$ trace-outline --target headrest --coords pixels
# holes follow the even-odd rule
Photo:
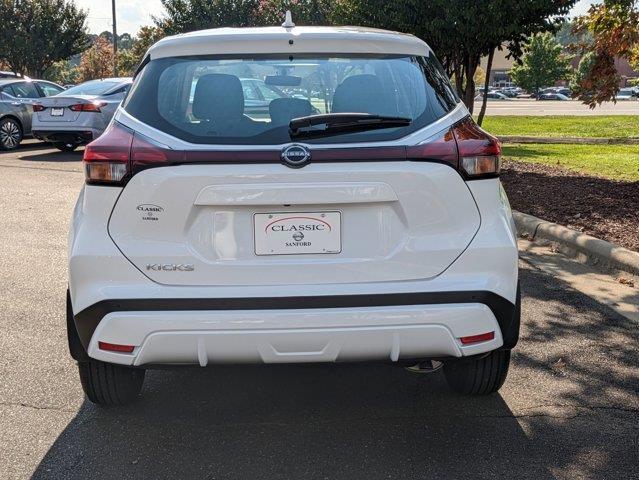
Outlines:
[[[397,108],[395,98],[395,92],[384,88],[377,75],[367,74],[348,76],[335,90],[331,111],[335,113],[367,113],[383,115],[397,116]]]
[[[223,74],[208,74],[199,78],[196,85],[193,102],[193,115],[197,118],[203,120],[226,119],[233,121],[238,119],[244,114],[244,96],[242,86],[239,78],[233,75]]]
[[[302,117],[310,115],[313,113],[313,108],[311,104],[308,100],[296,98],[278,98],[271,101],[269,105],[269,112],[272,124],[277,125],[286,125],[294,118]]]

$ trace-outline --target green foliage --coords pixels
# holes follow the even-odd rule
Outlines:
[[[131,48],[132,53],[135,57],[138,64],[142,61],[144,56],[149,48],[155,43],[165,36],[164,32],[161,28],[153,26],[144,26],[140,28]]]
[[[85,28],[86,12],[77,8],[73,1],[67,0],[0,0],[0,17],[2,24],[0,31],[0,57],[13,71],[36,77],[42,76],[45,70],[57,61],[63,60],[86,49],[89,44]]]
[[[547,32],[533,35],[524,47],[524,52],[521,64],[516,64],[512,69],[510,74],[514,82],[521,87],[529,91],[536,92],[542,87],[553,85],[556,81],[564,79],[569,75],[570,59],[562,53],[563,49],[551,33]]]
[[[615,64],[615,57],[627,58],[630,62],[639,61],[639,2],[635,0],[607,0],[599,4],[593,4],[587,14],[577,19],[575,29],[579,33],[589,33],[593,39],[591,43],[578,45],[582,52],[591,51],[595,54],[593,63],[588,74],[583,77],[576,91],[580,99],[593,108],[598,104],[614,99],[619,89],[619,78]]]
[[[570,80],[570,87],[572,91],[577,91],[580,89],[583,82],[585,78],[589,76],[596,60],[596,56],[594,52],[588,52],[581,58],[577,68],[573,73]]]
[[[261,2],[255,14],[257,21],[263,25],[278,25],[282,23],[284,19],[284,12],[289,9],[292,13],[293,20],[296,25],[330,25],[340,21],[334,17],[338,2],[327,0],[271,0]]]
[[[44,78],[48,79],[61,85],[75,84],[78,83],[79,77],[79,70],[78,66],[74,66],[69,60],[62,60],[52,64],[44,73]]]
[[[252,26],[256,24],[256,13],[261,0],[160,0],[166,11],[165,16],[154,18],[155,25],[160,28],[168,35],[172,35],[197,30],[222,27],[241,27]]]
[[[133,76],[134,73],[139,63],[139,59],[137,57],[133,52],[132,49],[119,49],[117,52],[117,59],[118,75],[123,76]]]

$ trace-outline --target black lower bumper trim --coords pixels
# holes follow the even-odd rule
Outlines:
[[[123,311],[167,311],[242,310],[307,309],[326,308],[345,308],[468,303],[480,303],[488,306],[496,318],[501,330],[505,348],[513,348],[517,342],[519,331],[519,289],[516,305],[491,291],[464,291],[380,294],[370,295],[354,295],[275,297],[229,298],[130,299],[104,300],[96,303],[74,315],[75,325],[79,339],[86,350],[95,330],[103,317],[112,312]]]
[[[55,143],[71,143],[80,145],[88,143],[93,140],[93,133],[90,131],[48,131],[45,130],[41,131],[34,131],[33,136],[43,141]]]

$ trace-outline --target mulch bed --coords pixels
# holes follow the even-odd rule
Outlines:
[[[550,221],[554,222],[635,251],[639,251],[639,182],[624,182],[586,175],[547,165],[509,161],[504,161],[501,178],[513,209]]]

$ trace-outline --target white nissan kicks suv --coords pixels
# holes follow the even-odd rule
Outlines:
[[[500,144],[475,124],[428,45],[411,35],[353,27],[295,27],[286,22],[282,27],[207,30],[166,38],[151,47],[127,96],[104,134],[87,146],[84,155],[86,182],[75,207],[69,242],[68,340],[87,397],[97,404],[122,404],[139,396],[146,368],[165,365],[209,365],[221,363],[392,362],[405,366],[442,362],[444,375],[455,392],[484,395],[498,390],[506,378],[511,350],[518,340],[520,311],[516,237],[509,204],[499,179]]]

